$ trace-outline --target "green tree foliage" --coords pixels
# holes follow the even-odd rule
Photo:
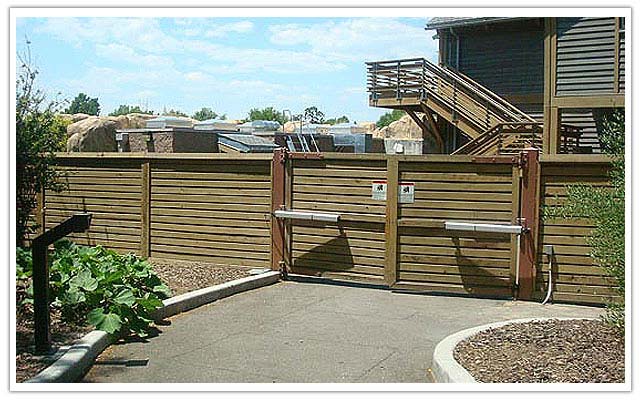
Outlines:
[[[64,149],[66,137],[66,127],[70,121],[63,119],[55,114],[58,110],[59,104],[55,102],[47,102],[43,91],[37,88],[36,81],[38,71],[31,63],[30,54],[19,55],[20,67],[16,84],[16,239],[18,244],[22,244],[29,234],[34,232],[38,225],[29,217],[37,204],[37,194],[45,189],[56,190],[62,189],[58,178],[60,173],[52,167],[56,152]]]
[[[149,264],[134,254],[122,255],[99,246],[94,247],[78,246],[66,240],[56,242],[54,252],[50,258],[50,295],[52,299],[52,306],[60,309],[64,320],[78,324],[89,324],[108,333],[120,336],[134,334],[140,337],[146,337],[151,327],[153,311],[162,306],[162,300],[172,295],[171,291],[153,271]],[[16,277],[19,287],[28,287],[25,291],[21,292],[19,298],[23,304],[33,302],[33,289],[28,283],[32,274],[32,264],[31,253],[18,247]]]
[[[625,328],[624,310],[625,280],[625,140],[625,126],[623,113],[617,112],[609,119],[604,122],[604,131],[601,138],[605,152],[612,156],[612,164],[610,172],[611,187],[601,187],[584,184],[568,185],[568,196],[566,201],[561,207],[548,207],[545,211],[545,217],[584,218],[590,219],[595,227],[587,241],[592,248],[591,255],[597,265],[601,266],[614,280],[620,300],[607,305],[606,321],[623,332]]]
[[[267,107],[262,109],[257,108],[253,108],[249,111],[248,116],[249,121],[263,120],[268,121],[276,121],[283,125],[287,122],[287,118],[283,113],[278,111],[273,107]]]
[[[125,115],[135,113],[146,114],[153,115],[153,111],[149,110],[144,110],[144,111],[138,106],[132,106],[120,104],[119,107],[109,114],[109,116],[114,116]]]
[[[398,120],[405,115],[405,112],[401,110],[393,110],[382,115],[377,122],[376,125],[378,128],[382,128],[386,126],[387,126],[393,122]]]
[[[333,125],[341,123],[349,123],[350,121],[348,117],[343,115],[342,117],[328,119],[324,122],[331,125]]]
[[[70,114],[83,113],[97,116],[100,112],[100,107],[98,102],[98,98],[91,98],[84,93],[79,93],[73,100],[70,105],[64,112]]]
[[[195,113],[192,117],[194,119],[199,121],[203,121],[211,119],[219,119],[223,120],[227,119],[225,114],[220,115],[218,114],[210,108],[206,107],[203,107],[203,108]]]
[[[189,117],[188,114],[185,113],[179,110],[176,110],[172,109],[168,110],[165,108],[164,108],[162,113],[160,114],[164,116],[184,117]]]
[[[320,111],[317,107],[313,106],[305,109],[303,115],[303,119],[308,122],[312,123],[321,124],[325,122],[325,117],[324,113]]]

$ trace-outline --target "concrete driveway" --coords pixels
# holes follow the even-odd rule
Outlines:
[[[597,317],[603,309],[568,305],[540,305],[536,303],[397,293],[388,290],[321,283],[287,281],[233,296],[171,318],[171,325],[161,327],[162,333],[146,342],[113,345],[105,351],[85,377],[85,382],[431,382],[429,371],[434,348],[441,339],[459,330],[492,322],[525,317]]]

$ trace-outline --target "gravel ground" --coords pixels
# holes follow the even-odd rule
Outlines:
[[[169,260],[161,259],[151,258],[148,260],[152,265],[154,270],[159,277],[169,286],[174,296],[195,290],[250,276],[249,268],[245,268],[225,266],[203,262]]]
[[[625,382],[625,362],[624,339],[602,321],[590,320],[551,320],[542,322],[517,323],[481,332],[458,344],[454,351],[454,358],[480,382],[519,382],[542,383],[555,382],[588,383]]]

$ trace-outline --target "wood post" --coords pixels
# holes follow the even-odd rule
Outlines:
[[[527,232],[521,235],[519,251],[519,258],[518,265],[519,273],[518,298],[524,300],[531,300],[534,292],[536,276],[537,250],[537,244],[539,223],[540,191],[539,185],[540,171],[539,157],[538,150],[533,148],[527,148],[521,155],[521,164],[522,172],[520,192],[521,193],[520,208],[520,212],[521,222],[527,227]]]
[[[286,261],[286,228],[285,221],[274,217],[273,212],[285,208],[286,204],[286,184],[287,152],[284,148],[280,148],[274,151],[271,168],[272,170],[272,183],[271,206],[272,213],[271,220],[271,269],[277,271],[281,270],[285,276],[287,274]]]
[[[141,225],[140,256],[147,259],[151,255],[150,240],[150,226],[151,182],[151,167],[149,162],[144,162],[141,166],[141,216],[140,221]]]
[[[398,157],[392,156],[387,159],[387,174],[386,213],[385,234],[386,238],[385,247],[385,263],[384,278],[387,285],[391,286],[396,283],[398,276],[398,195],[399,171],[399,164]]]
[[[45,207],[45,191],[43,187],[36,195],[36,203],[37,201],[35,212],[36,223],[38,224],[37,233],[42,234],[45,230],[45,218],[46,214]]]

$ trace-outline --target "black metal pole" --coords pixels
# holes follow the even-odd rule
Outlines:
[[[91,213],[80,213],[74,215],[60,224],[47,231],[35,238],[32,242],[32,274],[34,294],[34,337],[36,353],[40,354],[47,353],[51,350],[50,327],[49,298],[48,294],[49,290],[49,271],[47,259],[48,246],[57,240],[73,232],[83,232],[89,228],[91,221]]]
[[[50,331],[50,319],[48,295],[49,285],[49,270],[47,260],[47,244],[40,241],[34,242],[32,248],[32,253],[33,271],[32,275],[33,281],[34,307],[34,329],[35,347],[36,353],[45,353],[49,352],[51,348]]]

